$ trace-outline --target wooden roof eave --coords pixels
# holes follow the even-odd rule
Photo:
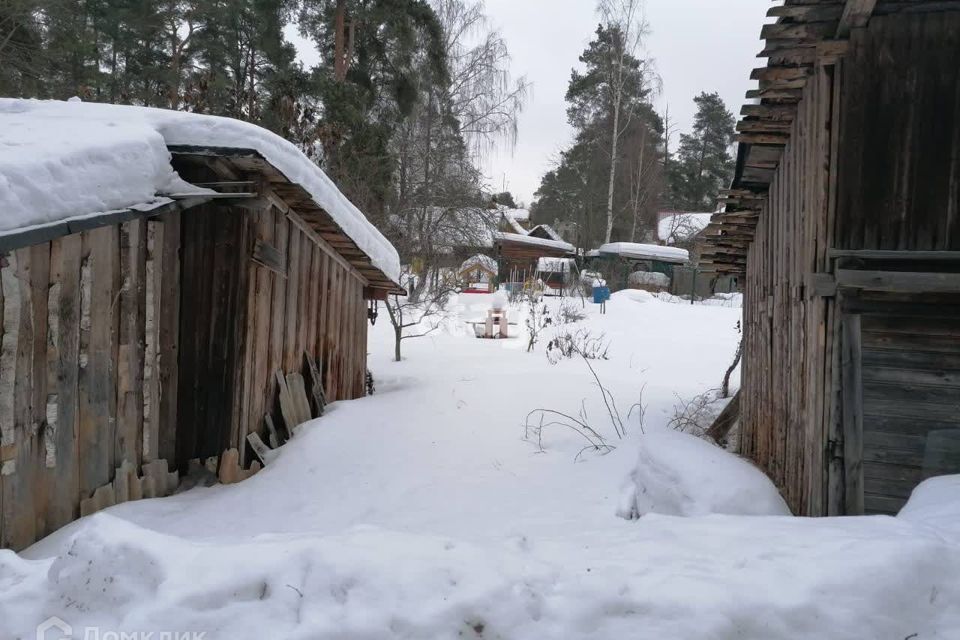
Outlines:
[[[828,63],[844,54],[850,30],[865,27],[877,6],[877,0],[784,0],[782,4],[770,8],[766,14],[777,22],[763,25],[760,37],[766,42],[758,57],[767,58],[767,64],[752,71],[751,78],[757,80],[758,88],[747,91],[746,98],[754,102],[743,105],[735,139],[738,143],[736,166],[731,188],[721,199],[725,216],[748,212],[748,217],[758,217],[766,198],[767,192],[779,166],[781,156],[793,133],[793,125],[807,79],[814,71],[816,65]],[[752,238],[751,230],[740,225],[728,224],[721,216],[714,216],[710,234],[704,239],[708,249],[718,247],[725,255],[733,238],[740,244],[741,239]]]
[[[302,186],[289,180],[282,172],[271,164],[257,151],[252,149],[221,147],[206,147],[187,145],[170,145],[169,150],[173,155],[225,160],[229,161],[229,168],[215,162],[208,163],[213,170],[227,178],[237,178],[231,169],[241,173],[258,173],[266,182],[269,190],[286,207],[309,225],[311,231],[329,246],[363,278],[366,288],[392,295],[406,295],[406,290],[373,264],[370,258],[323,208],[319,206]]]

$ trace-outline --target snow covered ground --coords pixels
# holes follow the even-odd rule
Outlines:
[[[19,555],[0,550],[0,637],[33,638],[36,624],[54,614],[71,625],[75,632],[204,632],[206,638],[380,639],[769,638],[956,638],[960,633],[960,477],[943,478],[925,485],[901,517],[807,519],[790,517],[764,475],[697,439],[665,430],[679,401],[716,387],[736,348],[740,309],[725,304],[693,305],[640,292],[615,293],[604,316],[587,303],[587,320],[560,328],[604,333],[610,359],[590,362],[617,404],[626,436],[618,439],[590,371],[581,359],[549,363],[544,351],[558,329],[545,327],[534,352],[526,352],[526,339],[476,340],[467,321],[484,317],[490,296],[462,295],[442,328],[428,337],[403,342],[405,361],[394,364],[389,324],[384,313],[371,334],[370,366],[377,379],[376,396],[332,406],[327,416],[306,425],[265,470],[242,484],[195,489],[169,498],[127,503],[78,522]],[[565,426],[545,427],[540,438],[524,439],[526,416],[535,409],[551,409],[585,419],[615,449],[604,456],[584,449],[585,439]],[[643,401],[646,410],[642,427],[631,405]],[[630,508],[647,514],[628,520]]]

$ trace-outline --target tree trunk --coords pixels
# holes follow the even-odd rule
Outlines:
[[[741,359],[742,353],[742,338],[741,338],[733,361],[726,371],[723,380],[721,391],[721,397],[725,398],[729,397],[729,388],[730,378],[734,370],[735,370]]]
[[[612,234],[613,222],[614,191],[616,174],[619,137],[619,125],[621,105],[621,97],[618,90],[615,96],[614,109],[611,150],[611,159],[608,188],[607,207],[607,221],[605,239],[605,243],[610,243]]]
[[[346,75],[347,67],[345,39],[346,35],[346,0],[337,0],[335,19],[335,58],[334,63],[335,79],[339,82],[344,82]]]
[[[401,350],[402,332],[402,328],[395,328],[395,361],[400,363],[401,359]]]

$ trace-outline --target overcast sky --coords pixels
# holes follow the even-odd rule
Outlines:
[[[512,56],[512,70],[515,76],[525,75],[534,88],[519,124],[519,138],[513,151],[503,150],[489,159],[488,171],[491,188],[498,191],[504,186],[528,205],[556,154],[570,143],[572,134],[566,120],[564,96],[572,67],[579,66],[578,57],[592,37],[598,23],[595,0],[486,0],[487,12],[506,40]],[[646,0],[646,16],[652,31],[647,43],[648,54],[654,58],[664,87],[656,102],[661,115],[667,105],[680,133],[689,130],[694,114],[693,97],[701,91],[718,91],[731,111],[738,115],[746,90],[756,84],[749,81],[750,70],[758,66],[759,34],[770,0]],[[305,64],[315,63],[316,57],[293,32],[287,34],[299,45]]]

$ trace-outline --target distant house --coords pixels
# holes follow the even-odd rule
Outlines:
[[[573,245],[565,241],[547,225],[540,225],[526,233],[498,232],[495,236],[496,253],[499,264],[499,281],[507,283],[508,287],[522,286],[527,280],[536,277],[539,258],[559,258],[574,257],[576,252]]]
[[[247,475],[255,462],[252,441],[279,444],[299,422],[318,414],[322,403],[365,395],[368,302],[400,292],[398,253],[317,167],[290,143],[256,126],[232,120],[152,109],[95,104],[0,100],[0,258],[0,546],[20,549],[82,515],[127,500],[168,494],[177,487],[177,474],[202,467],[228,482]]]
[[[896,514],[918,483],[931,476],[960,473],[960,65],[960,10],[956,3],[836,0],[776,7],[777,22],[762,26],[767,64],[751,73],[759,82],[742,111],[735,176],[702,259],[717,270],[744,278],[743,350],[739,449],[769,474],[797,515]]]

